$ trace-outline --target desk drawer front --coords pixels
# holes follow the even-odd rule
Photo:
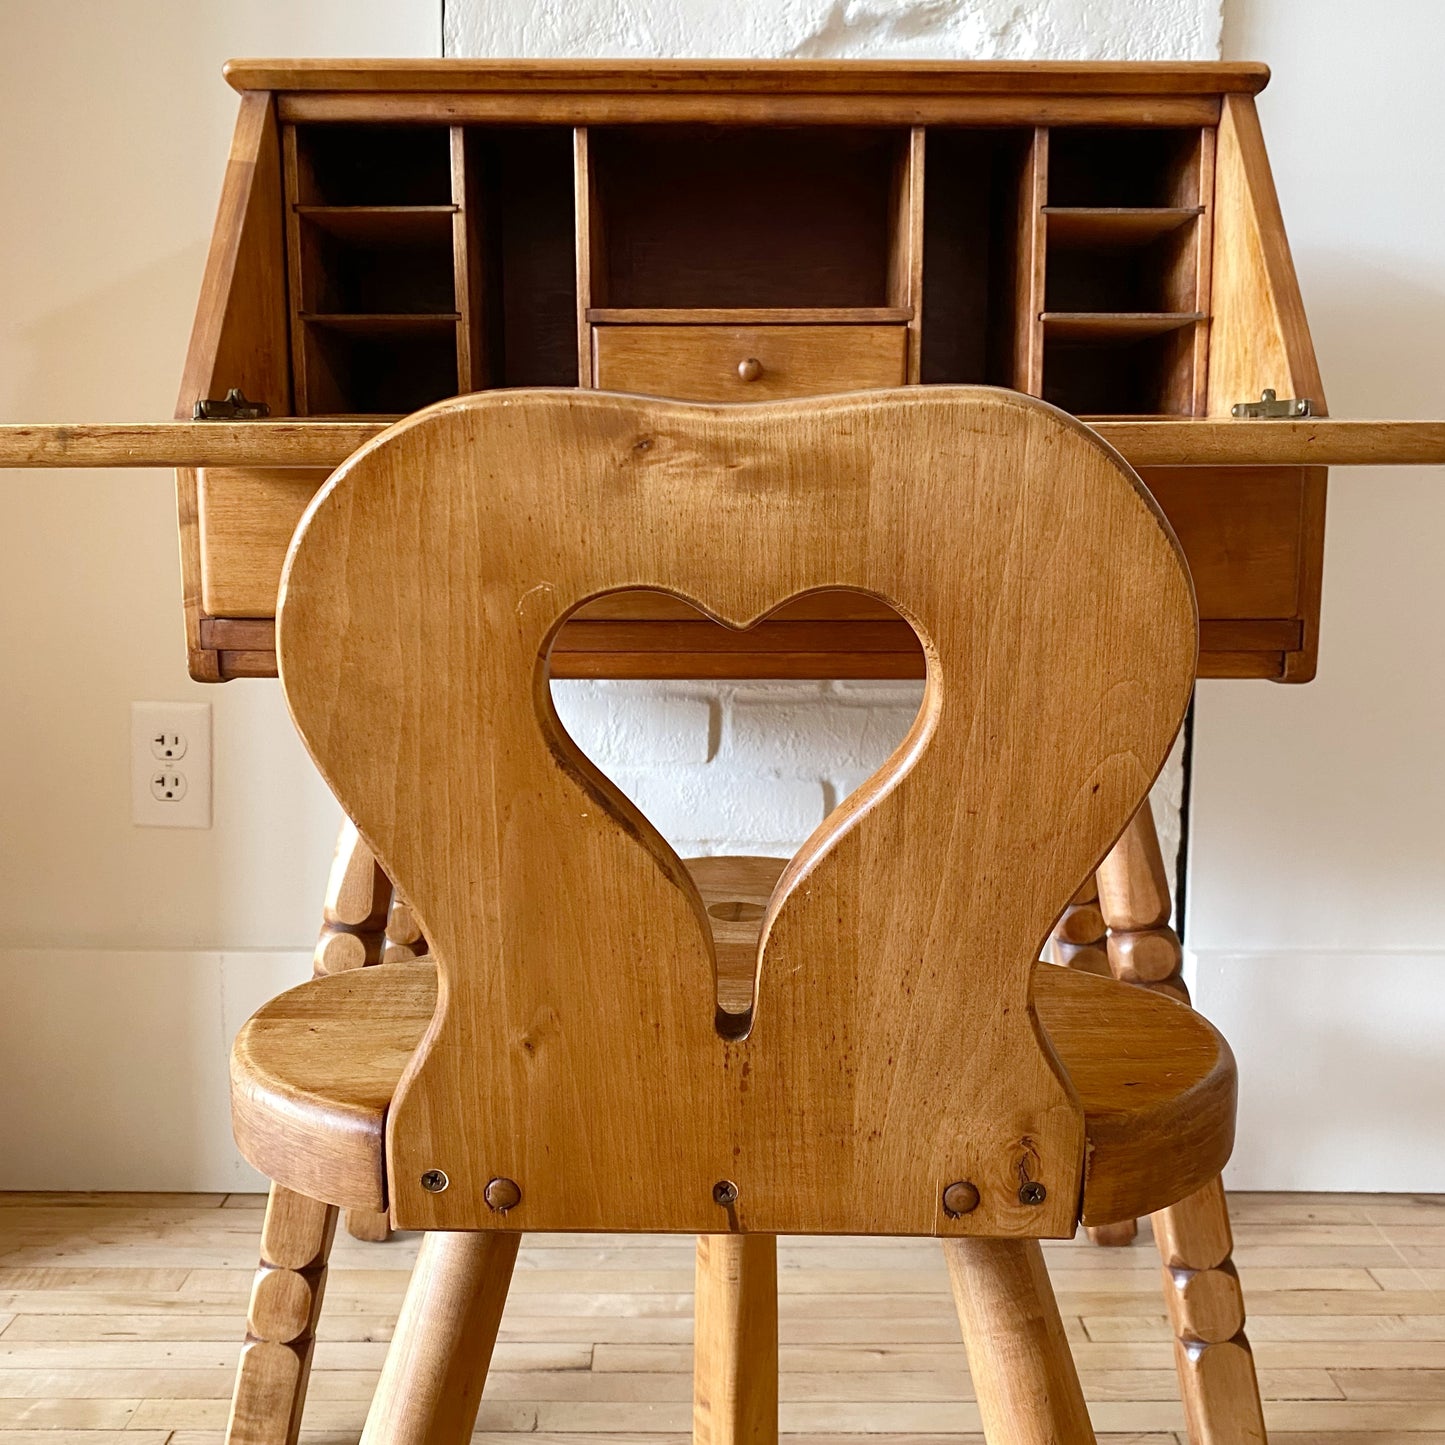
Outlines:
[[[274,617],[282,567],[292,535],[308,503],[327,478],[326,471],[305,469],[212,468],[198,471],[198,514],[200,534],[202,612],[210,617],[259,618]]]
[[[601,389],[707,401],[753,401],[900,385],[906,382],[906,327],[901,325],[781,325],[734,326],[684,325],[602,325],[592,328],[595,385]]]
[[[1190,566],[1202,621],[1202,676],[1261,677],[1297,682],[1313,677],[1318,647],[1326,472],[1318,467],[1148,468],[1140,473],[1176,531]]]

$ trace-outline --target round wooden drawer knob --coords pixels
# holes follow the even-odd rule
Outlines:
[[[747,383],[755,381],[760,378],[763,372],[763,365],[756,357],[749,357],[739,362],[737,369],[738,376],[742,382]]]

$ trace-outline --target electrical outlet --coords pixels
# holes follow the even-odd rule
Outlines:
[[[140,826],[193,828],[210,828],[212,820],[211,707],[209,703],[135,702],[131,710],[132,822]]]
[[[159,760],[169,761],[178,759],[184,756],[187,749],[188,741],[185,735],[177,732],[163,729],[151,735],[150,742],[152,756]]]
[[[178,802],[185,798],[188,788],[187,778],[184,774],[174,770],[162,769],[151,776],[150,787],[151,795],[157,802]]]

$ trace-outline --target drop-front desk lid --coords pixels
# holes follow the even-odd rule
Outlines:
[[[235,467],[333,469],[401,417],[360,419],[293,418],[240,421],[165,421],[122,423],[0,424],[0,466],[20,468],[98,468]],[[1403,420],[1312,417],[1268,423],[1230,419],[1089,419],[1087,425],[1136,467],[1445,465],[1445,420]]]
[[[396,418],[445,397],[491,387],[578,386],[726,403],[911,384],[991,384],[1040,396],[1089,423],[1139,470],[1182,540],[1200,600],[1202,676],[1307,681],[1317,659],[1327,466],[1445,461],[1445,424],[1329,418],[1253,98],[1269,77],[1263,65],[1185,63],[244,61],[226,67],[241,105],[174,423],[0,427],[0,466],[176,466],[189,669],[200,680],[273,675],[275,596],[287,543],[307,502],[335,466]],[[668,601],[644,596],[591,603],[563,628],[551,661],[556,676],[919,676],[922,656],[907,624],[874,603],[835,596],[799,602],[738,637]]]

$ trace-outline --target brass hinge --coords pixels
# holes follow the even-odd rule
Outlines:
[[[254,402],[247,399],[239,388],[229,388],[223,399],[201,399],[194,404],[192,418],[196,421],[227,421],[260,419],[270,416],[270,406],[263,402]]]
[[[1274,389],[1264,389],[1258,402],[1241,402],[1233,405],[1231,413],[1235,418],[1258,419],[1292,419],[1313,416],[1313,401],[1308,398],[1294,398],[1278,399]]]

